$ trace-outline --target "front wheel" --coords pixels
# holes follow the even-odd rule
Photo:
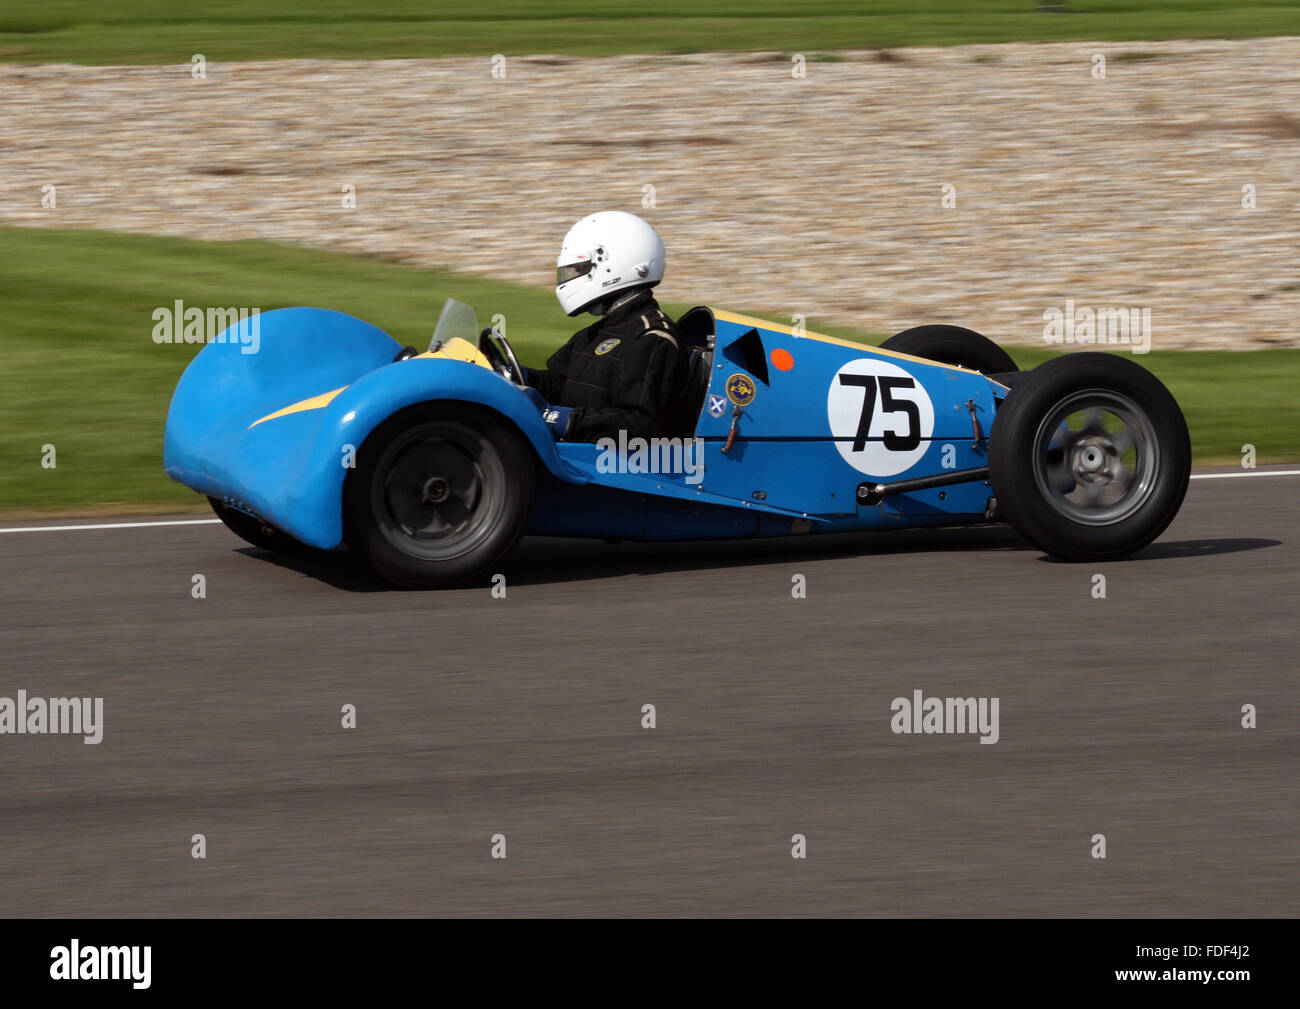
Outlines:
[[[534,480],[532,452],[513,426],[492,411],[461,403],[430,403],[404,409],[379,426],[365,442],[345,488],[345,526],[349,548],[367,559],[377,575],[402,588],[424,588],[464,582],[499,561],[518,542],[531,510]]]
[[[1074,353],[1050,361],[1029,372],[1010,392],[997,413],[990,436],[989,465],[991,483],[1001,513],[1020,534],[1047,553],[1067,561],[1103,561],[1120,559],[1143,548],[1163,532],[1179,510],[1190,479],[1191,453],[1187,424],[1174,398],[1157,378],[1131,360],[1101,353]]]

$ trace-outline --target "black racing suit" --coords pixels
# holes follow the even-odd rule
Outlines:
[[[550,404],[574,408],[566,430],[561,433],[564,440],[593,442],[607,436],[617,438],[620,430],[627,431],[626,438],[663,436],[670,411],[681,394],[684,383],[685,361],[681,335],[673,321],[660,309],[649,288],[612,307],[609,313],[579,332],[549,358],[546,370],[526,369],[526,379]]]

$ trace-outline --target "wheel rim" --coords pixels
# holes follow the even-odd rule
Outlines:
[[[1058,512],[1079,523],[1097,526],[1117,523],[1136,513],[1154,492],[1159,465],[1159,446],[1150,417],[1127,396],[1108,390],[1087,390],[1069,396],[1047,414],[1037,430],[1033,451],[1034,476],[1040,492]]]
[[[505,473],[502,460],[490,441],[472,429],[449,421],[420,425],[392,442],[378,460],[371,486],[371,507],[379,532],[402,552],[425,561],[446,561],[463,555],[487,540],[505,513]]]

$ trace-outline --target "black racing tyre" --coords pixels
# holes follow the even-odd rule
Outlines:
[[[236,510],[209,495],[208,500],[214,512],[227,528],[252,545],[276,552],[292,552],[305,549],[305,545],[296,539],[257,518]]]
[[[513,425],[493,411],[466,403],[440,402],[412,406],[390,417],[366,439],[344,487],[345,536],[350,550],[367,560],[376,574],[400,588],[423,588],[459,584],[490,568],[517,544],[531,512],[535,475],[532,450]]]
[[[1190,479],[1191,453],[1187,424],[1173,396],[1156,377],[1126,357],[1087,352],[1066,354],[1031,370],[1013,387],[995,417],[990,437],[989,459],[990,481],[1001,513],[1020,534],[1048,554],[1067,561],[1106,561],[1120,559],[1145,547],[1164,531],[1180,508]]]
[[[1019,369],[1005,350],[988,338],[972,330],[952,325],[939,324],[915,327],[891,336],[879,346],[883,349],[903,353],[980,372],[987,375],[1014,372]]]

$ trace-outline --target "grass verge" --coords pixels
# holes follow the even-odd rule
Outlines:
[[[450,295],[474,304],[484,322],[498,310],[508,317],[508,334],[526,364],[538,366],[580,323],[565,317],[548,291],[440,271],[255,242],[214,243],[92,231],[0,228],[0,301],[5,307],[5,332],[0,341],[0,512],[19,513],[77,509],[173,508],[196,504],[196,496],[166,479],[161,468],[162,432],[172,388],[197,347],[153,343],[153,309],[181,300],[188,306],[249,306],[267,310],[294,305],[313,305],[341,310],[373,322],[404,343],[426,347],[443,300]],[[1243,443],[1255,444],[1260,463],[1300,460],[1300,349],[1241,352],[1154,352],[1138,360],[1166,382],[1187,414],[1198,463],[1239,459]],[[1021,366],[1033,366],[1052,355],[1040,348],[1011,348]],[[882,335],[834,327],[819,327],[835,335],[877,343]],[[57,467],[42,468],[43,445],[55,445]],[[780,320],[784,317],[752,308],[752,313]],[[671,312],[690,306],[666,302]]]
[[[352,0],[226,0],[222,3],[180,3],[170,0],[8,0],[0,13],[0,61],[106,64],[186,64],[196,52],[213,61],[306,57],[368,59],[548,53],[607,55],[632,52],[675,53],[727,50],[792,52],[1019,41],[1138,40],[1197,37],[1239,37],[1294,34],[1300,24],[1300,7],[1286,0],[1067,0],[1061,3],[1015,0],[804,0],[795,6],[783,0],[665,0],[651,7],[633,0],[608,0],[597,8],[572,0],[498,0],[450,8],[425,0],[388,0],[382,5],[355,4]]]

